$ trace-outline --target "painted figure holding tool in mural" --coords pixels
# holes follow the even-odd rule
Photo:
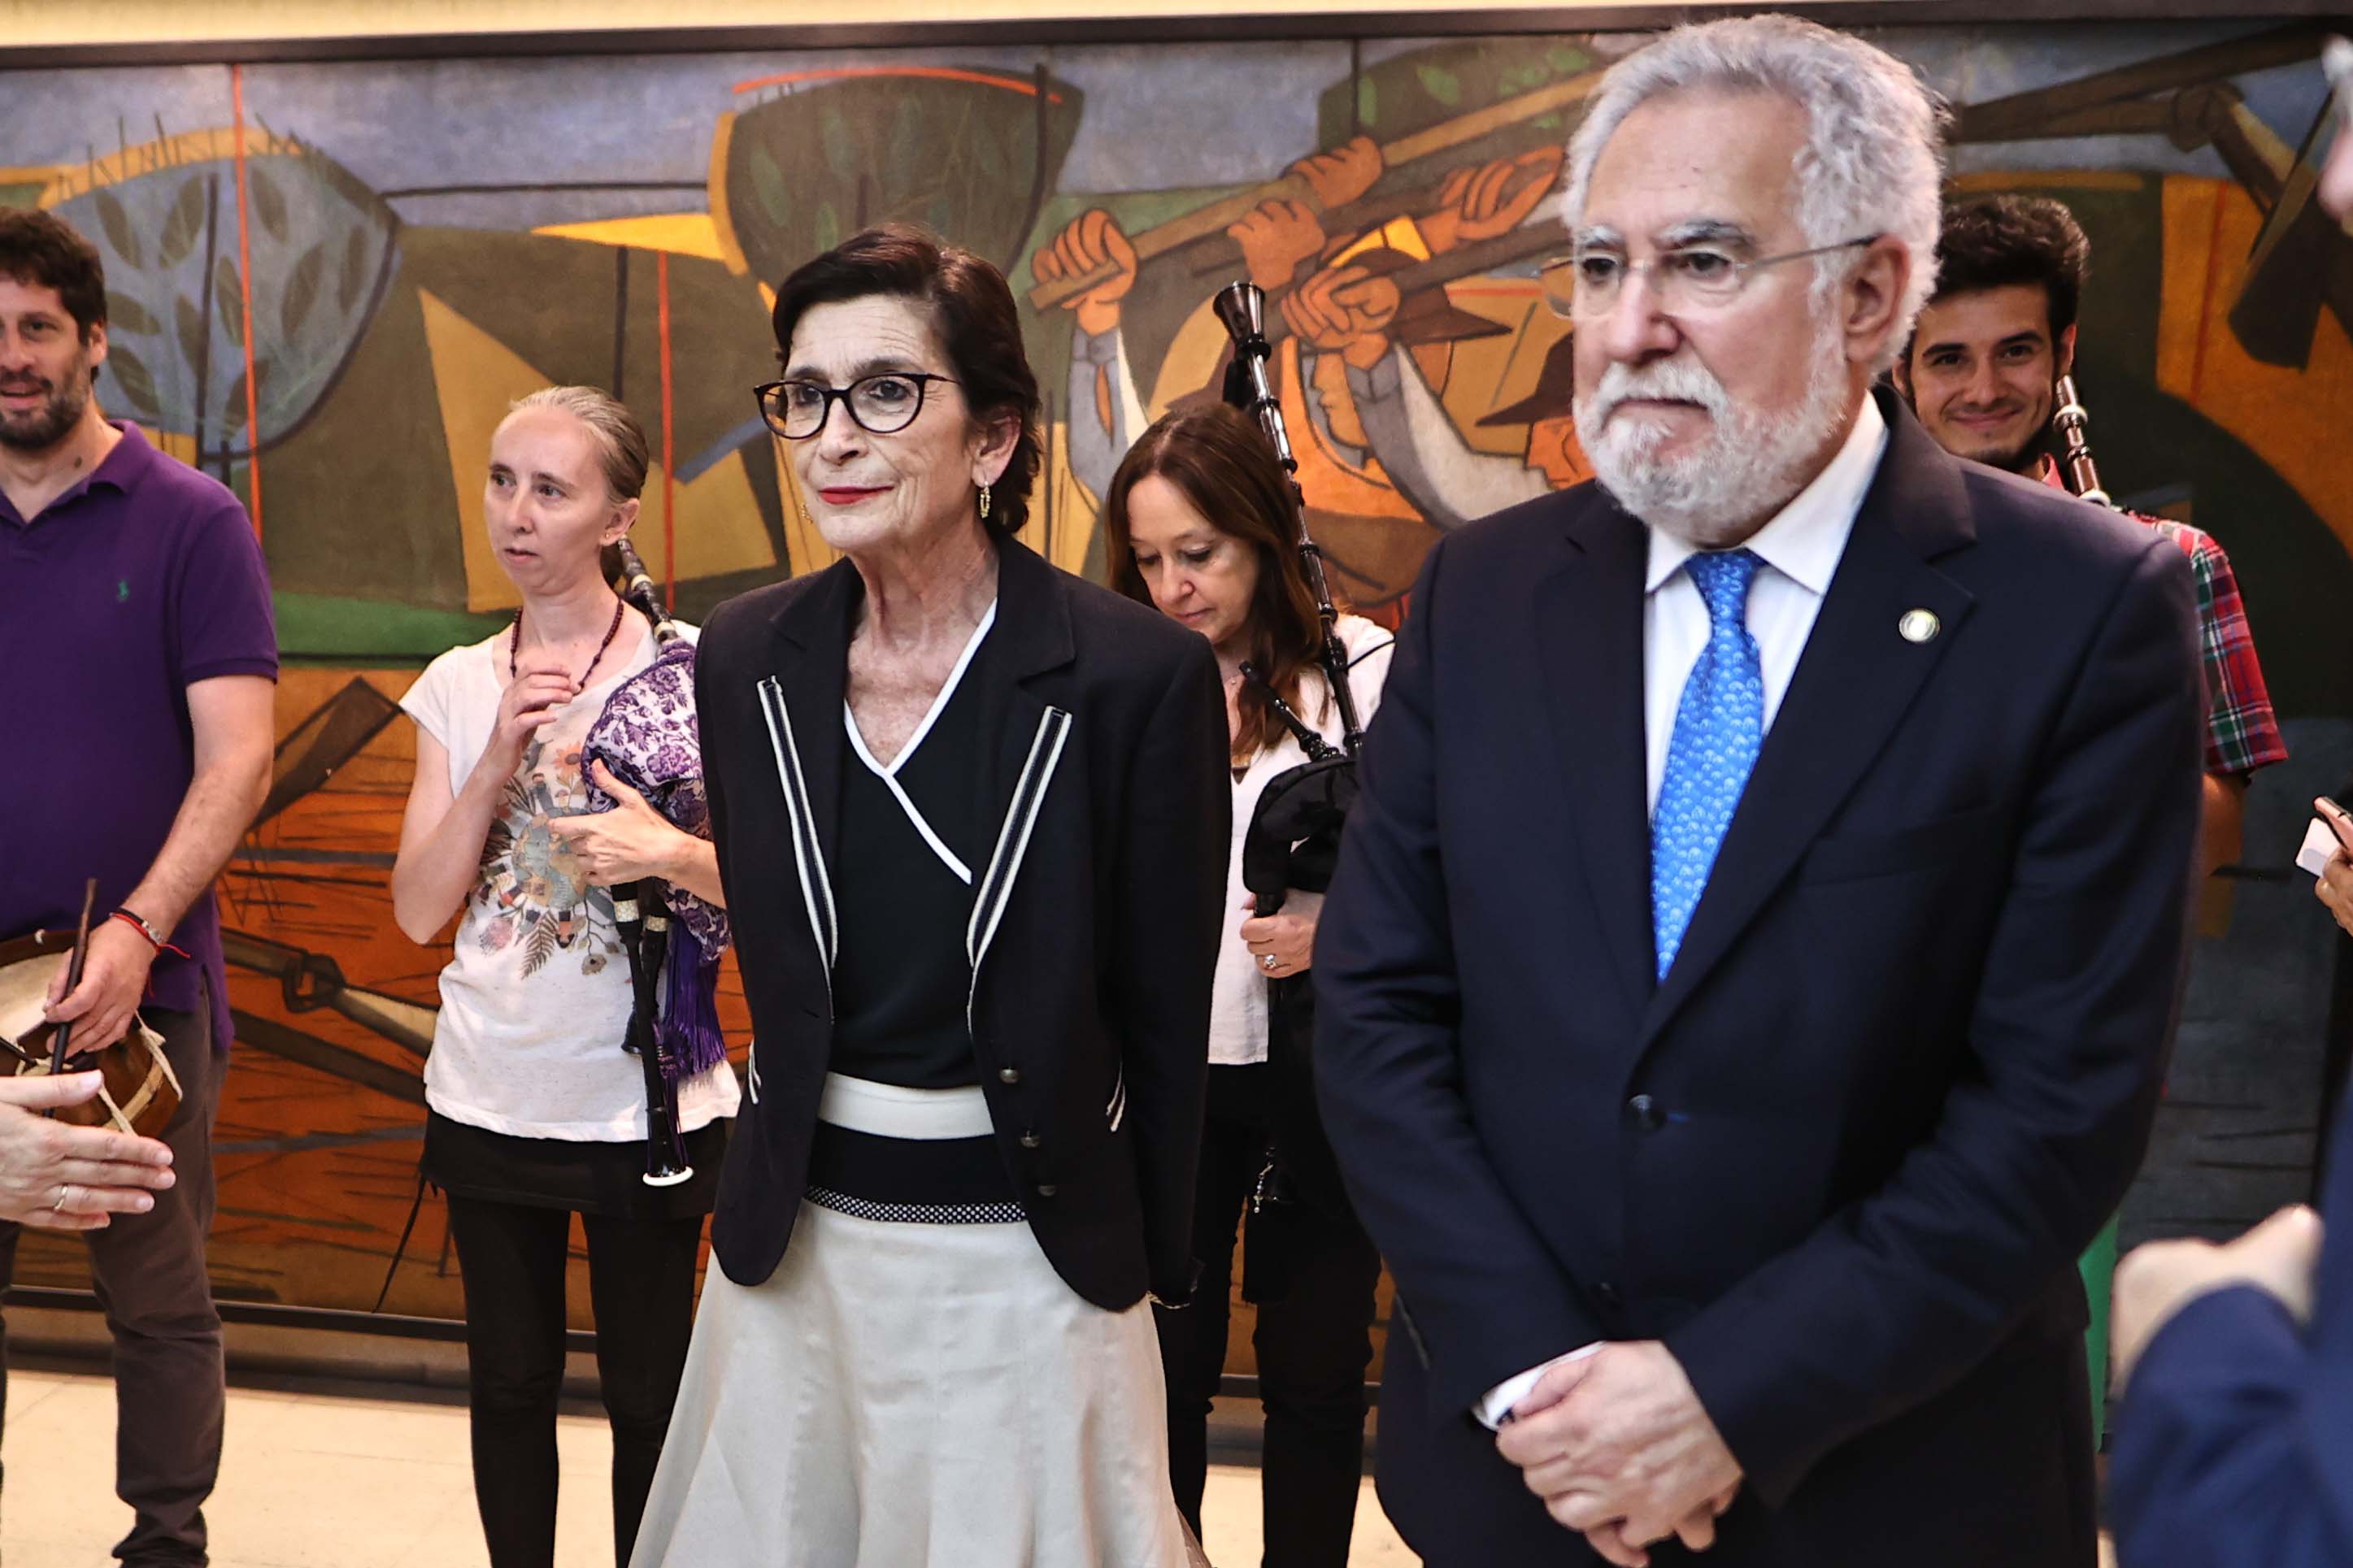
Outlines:
[[[1357,570],[1374,569],[1356,531],[1366,529],[1380,558],[1399,553],[1408,572],[1429,536],[1419,529],[1398,535],[1398,526],[1424,523],[1441,529],[1545,492],[1547,477],[1539,466],[1472,447],[1441,402],[1454,344],[1506,333],[1508,327],[1453,305],[1440,282],[1415,279],[1455,255],[1477,255],[1538,220],[1560,170],[1560,150],[1550,145],[1450,171],[1432,186],[1385,199],[1366,196],[1384,173],[1380,148],[1362,137],[1293,165],[1299,194],[1272,193],[1236,216],[1224,232],[1240,248],[1245,274],[1272,297],[1284,331],[1276,368],[1287,420],[1299,432],[1303,486],[1321,518],[1337,521]],[[1072,469],[1098,496],[1145,411],[1119,325],[1142,258],[1111,216],[1098,208],[1071,222],[1032,262],[1042,282],[1102,276],[1102,281],[1062,302],[1073,314],[1071,422]],[[1215,332],[1205,308],[1180,335]],[[1555,430],[1568,426],[1564,401]]]
[[[1452,308],[1436,286],[1405,292],[1395,276],[1406,266],[1508,233],[1535,215],[1558,174],[1559,150],[1547,148],[1450,173],[1437,187],[1434,208],[1417,216],[1401,211],[1367,230],[1329,237],[1321,216],[1356,204],[1382,173],[1373,142],[1360,137],[1341,149],[1300,162],[1293,174],[1319,192],[1316,201],[1272,195],[1236,219],[1227,232],[1241,247],[1246,276],[1276,298],[1283,321],[1303,345],[1283,357],[1284,386],[1342,470],[1401,496],[1418,514],[1441,525],[1533,496],[1518,463],[1470,450],[1439,405],[1432,383],[1443,383],[1448,343],[1504,331],[1502,326]],[[1134,250],[1110,215],[1097,208],[1074,220],[1034,261],[1040,278],[1084,275],[1110,262],[1117,273],[1066,305],[1074,317],[1071,407],[1073,468],[1100,495],[1143,407],[1119,332],[1120,305],[1137,276]],[[1328,482],[1305,488],[1320,497],[1333,490]]]

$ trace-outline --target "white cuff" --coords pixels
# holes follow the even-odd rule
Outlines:
[[[1490,1430],[1499,1430],[1514,1405],[1530,1393],[1546,1372],[1558,1365],[1592,1356],[1601,1349],[1601,1343],[1594,1342],[1516,1375],[1494,1386],[1482,1398],[1473,1412],[1479,1421]]]

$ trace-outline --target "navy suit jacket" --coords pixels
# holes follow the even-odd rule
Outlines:
[[[2121,1561],[2126,1568],[2337,1568],[2353,1562],[2353,1119],[2340,1110],[2322,1209],[2332,1228],[2324,1245],[2314,1322],[2300,1329],[2276,1298],[2250,1287],[2216,1291],[2189,1303],[2150,1341],[2128,1384],[2112,1452],[2109,1496]]]
[[[1423,570],[1362,765],[1363,790],[1323,917],[1316,956],[1319,1093],[1354,1198],[1398,1287],[1382,1384],[1381,1495],[1409,1542],[1435,1563],[1598,1562],[1546,1515],[1468,1413],[1500,1381],[1589,1341],[1663,1340],[1747,1474],[1710,1563],[2089,1564],[2094,1534],[2078,1255],[2119,1202],[2143,1152],[2179,999],[2200,795],[2201,682],[2188,563],[2158,534],[2044,488],[1948,457],[1885,396],[1890,441],[1670,975],[1653,983],[1643,715],[1645,529],[1590,483],[1514,509],[1444,538]],[[1898,623],[1925,609],[1936,635],[1907,641]]]

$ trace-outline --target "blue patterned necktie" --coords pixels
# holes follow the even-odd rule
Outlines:
[[[1764,723],[1764,690],[1758,647],[1746,626],[1746,603],[1761,561],[1746,550],[1691,555],[1684,566],[1707,606],[1711,632],[1680,699],[1651,829],[1651,891],[1657,977],[1663,982],[1672,964],[1761,746]]]

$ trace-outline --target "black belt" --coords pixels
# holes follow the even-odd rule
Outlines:
[[[1026,1220],[992,1136],[940,1140],[897,1139],[851,1130],[819,1121],[813,1139],[805,1196],[811,1203],[856,1217],[896,1223],[941,1224],[1011,1224]]]

